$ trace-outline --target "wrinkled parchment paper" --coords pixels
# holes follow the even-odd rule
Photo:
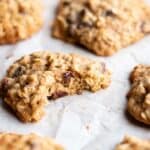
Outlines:
[[[50,30],[49,26],[53,19],[55,10],[58,0],[42,0],[45,6],[44,12],[45,24],[41,31],[28,40],[20,42],[14,45],[0,46],[0,77],[2,78],[5,74],[6,70],[12,62],[25,54],[31,53],[34,51],[44,50],[57,51],[66,53],[71,52],[80,53],[80,54],[99,61],[104,61],[113,72],[111,85],[108,89],[95,93],[85,92],[81,95],[77,95],[60,98],[59,100],[50,102],[46,108],[46,115],[40,122],[32,124],[25,124],[21,122],[11,113],[8,110],[2,102],[0,106],[0,132],[7,132],[28,133],[33,132],[41,135],[55,138],[57,142],[58,142],[65,146],[67,150],[113,150],[115,146],[124,136],[126,134],[137,136],[143,138],[150,138],[150,128],[149,128],[138,123],[125,113],[126,103],[126,95],[130,87],[128,79],[130,73],[134,66],[140,63],[146,64],[150,64],[150,36],[148,36],[139,42],[122,50],[113,56],[105,58],[96,56],[93,54],[83,49],[60,41],[52,38],[50,35]]]

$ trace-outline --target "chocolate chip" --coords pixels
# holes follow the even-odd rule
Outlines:
[[[9,82],[8,78],[4,78],[1,82],[0,87],[0,95],[3,97],[4,94],[6,94],[9,86]]]
[[[85,16],[86,15],[86,11],[87,10],[83,9],[79,12],[79,18],[81,18]]]
[[[65,1],[63,2],[63,6],[68,6],[70,3],[71,2]]]
[[[85,20],[84,17],[85,17],[88,10],[84,9],[83,9],[79,11],[77,15],[73,15],[73,14],[69,16],[68,15],[66,22],[67,20],[68,24],[70,24],[68,28],[68,35],[72,36],[75,35],[77,29],[88,28],[94,27],[93,26],[93,22],[89,19],[90,20]]]
[[[26,141],[27,144],[30,148],[30,150],[35,150],[39,149],[39,143],[38,143],[34,141]]]
[[[78,29],[88,27],[89,28],[93,27],[93,21],[89,20],[91,19],[85,20],[84,18],[86,15],[88,10],[84,9],[82,9],[79,14],[78,19],[78,23],[77,28],[80,28]]]
[[[23,15],[26,15],[26,12],[23,6],[20,5],[18,9],[19,13]]]
[[[18,67],[15,71],[13,75],[13,77],[17,77],[23,74],[25,73],[23,72],[25,72],[23,67],[19,66],[21,67]]]
[[[88,28],[92,28],[93,27],[93,23],[92,22],[88,22],[82,21],[77,23],[71,24],[68,28],[68,34],[69,36],[73,36],[76,35],[76,31],[77,29]]]
[[[148,84],[146,87],[145,85],[145,90],[146,92],[144,93],[150,93],[150,86]]]
[[[106,17],[110,16],[111,17],[115,15],[113,11],[111,10],[106,10],[103,14],[103,16],[107,16]]]
[[[56,91],[56,92],[51,95],[52,96],[47,96],[47,99],[50,100],[55,99],[69,95],[68,94],[68,93],[64,91]]]
[[[91,9],[91,5],[90,5],[89,1],[85,1],[84,4],[85,7],[90,10]]]
[[[82,8],[82,10],[77,13],[79,14],[71,14],[67,17],[66,21],[68,22],[66,23],[72,24],[76,24],[77,25],[81,23],[82,21],[82,19],[86,13],[84,8],[83,10]]]
[[[63,80],[64,84],[68,84],[70,81],[73,76],[74,78],[73,72],[69,71],[68,71],[64,73],[63,76]]]
[[[142,23],[141,21],[140,28],[141,32],[143,32],[145,34],[150,33],[150,24],[148,24],[148,23],[143,21]]]
[[[4,87],[8,87],[7,86],[9,82],[8,78],[4,78],[1,82],[1,83]]]
[[[47,96],[47,99],[50,100],[52,99],[52,96]]]

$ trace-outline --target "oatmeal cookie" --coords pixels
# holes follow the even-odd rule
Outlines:
[[[130,136],[126,136],[123,141],[122,143],[121,141],[121,143],[117,145],[115,150],[150,150],[150,140],[142,140],[135,137]]]
[[[52,26],[52,35],[55,37],[65,41],[81,45],[85,47],[98,55],[106,56],[114,54],[116,52],[120,49],[129,45],[137,41],[142,38],[147,34],[150,33],[150,6],[142,0],[83,0],[60,0],[60,4],[59,4],[57,12],[56,17]]]
[[[128,94],[128,110],[131,115],[136,119],[139,121],[144,123],[150,125],[150,66],[138,65],[140,66],[135,67],[132,73],[131,72],[131,77],[132,87],[129,93]]]
[[[94,92],[99,91],[97,90],[103,89],[109,86],[110,82],[110,72],[106,68],[104,63],[97,62],[81,56],[76,54],[51,53],[46,51],[42,51],[40,52],[36,52],[30,55],[25,56],[18,60],[8,69],[6,77],[1,81],[0,92],[1,90],[1,95],[4,101],[13,109],[16,114],[22,121],[27,122],[31,122],[40,120],[44,113],[43,108],[47,104],[48,100],[56,99],[67,95],[80,94],[84,90],[88,90]]]
[[[0,0],[0,44],[13,43],[15,43],[20,40],[23,40],[31,36],[40,29],[43,23],[42,16],[42,12],[41,1],[39,0]]]
[[[25,135],[10,133],[0,133],[0,150],[64,150],[61,146],[55,143],[52,139],[44,137],[40,137],[40,136],[33,134]]]

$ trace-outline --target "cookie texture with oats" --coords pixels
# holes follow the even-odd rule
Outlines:
[[[0,44],[3,44],[10,43],[8,44],[15,43],[18,41],[23,40],[31,36],[40,29],[43,23],[42,14],[41,0],[0,0]]]
[[[0,133],[0,149],[3,150],[64,150],[61,146],[55,143],[52,139],[45,137],[41,137],[35,134],[30,134],[26,135],[11,133]]]
[[[93,92],[95,92],[99,90],[104,89],[109,86],[110,82],[110,78],[111,74],[106,67],[104,63],[98,62],[82,56],[75,54],[51,53],[47,51],[43,51],[37,52],[25,56],[18,60],[8,69],[7,74],[1,82],[0,88],[2,99],[9,105],[19,118],[21,120],[25,122],[32,122],[37,121],[41,119],[44,113],[44,106],[47,104],[48,100],[51,100],[68,95],[81,94],[83,90],[87,90]]]
[[[136,66],[131,74],[131,81],[132,85],[131,89],[128,94],[128,110],[131,115],[137,120],[146,124],[150,125],[150,66],[143,65],[140,65]]]
[[[56,17],[52,26],[52,35],[57,38],[61,39],[61,40],[81,45],[98,55],[104,56],[108,56],[113,54],[120,49],[125,47],[143,38],[146,34],[150,33],[150,6],[143,1],[145,0],[86,0],[61,0],[56,13]]]
[[[126,136],[123,141],[119,144],[117,145],[115,150],[150,150],[150,140],[142,140],[132,136]]]

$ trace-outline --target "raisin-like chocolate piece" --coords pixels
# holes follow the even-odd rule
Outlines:
[[[50,100],[55,99],[69,95],[68,94],[68,93],[64,91],[56,91],[56,92],[51,95],[52,96],[47,96],[47,99]]]
[[[33,141],[26,141],[27,145],[29,145],[30,149],[33,150],[37,150],[39,146],[39,144],[37,142]]]
[[[149,22],[145,22],[143,21],[140,26],[141,33],[142,32],[145,34],[150,33],[150,22],[148,23]]]
[[[23,6],[20,5],[18,9],[19,13],[23,15],[26,15],[26,11]]]
[[[64,73],[63,76],[63,83],[65,84],[69,84],[70,81],[73,76],[74,78],[74,76],[73,72],[69,71],[68,71]]]
[[[15,71],[13,75],[13,77],[17,77],[24,74],[24,68],[20,66],[21,67],[18,67]]]
[[[108,10],[104,12],[103,15],[103,16],[107,17],[111,17],[115,16],[114,12],[112,10]]]

